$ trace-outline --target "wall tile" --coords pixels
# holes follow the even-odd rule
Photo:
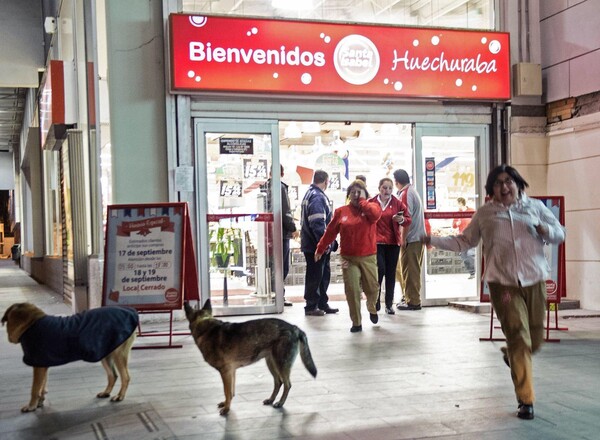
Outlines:
[[[569,62],[569,86],[571,96],[580,96],[600,90],[600,50],[596,50],[595,52],[591,52],[580,57],[573,59]]]

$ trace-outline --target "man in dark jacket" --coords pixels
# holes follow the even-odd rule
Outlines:
[[[332,214],[329,199],[325,194],[328,184],[328,174],[322,170],[316,170],[313,177],[313,182],[302,200],[301,231],[301,249],[304,254],[306,262],[305,287],[304,298],[306,302],[305,315],[312,316],[322,316],[327,313],[336,313],[340,310],[328,306],[328,299],[327,291],[330,280],[330,256],[331,248],[317,261],[315,261],[315,254],[318,243],[325,231],[327,225],[330,221]]]
[[[298,235],[297,230],[291,210],[287,184],[281,181],[281,204],[282,226],[282,243],[283,265],[283,280],[285,280],[289,272],[290,248],[290,239]],[[271,178],[269,178],[263,188],[268,195],[266,199],[267,201],[267,210],[271,210],[270,201],[271,203],[271,196],[270,194],[272,182]],[[284,298],[284,306],[291,306],[294,304]],[[280,168],[281,177],[284,177],[284,168],[282,164]],[[272,285],[274,285],[274,271],[271,270]],[[272,263],[273,259],[270,260]]]

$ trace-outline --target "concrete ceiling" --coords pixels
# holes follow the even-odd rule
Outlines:
[[[0,5],[0,152],[10,152],[18,148],[24,113],[25,100],[27,88],[38,88],[39,72],[44,68],[44,38],[42,12],[44,2],[39,0],[1,0]]]
[[[0,88],[0,152],[11,152],[18,147],[23,119],[26,90],[25,88]]]

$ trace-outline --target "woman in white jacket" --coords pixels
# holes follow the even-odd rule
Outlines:
[[[510,368],[518,404],[518,417],[524,419],[534,419],[533,403],[535,398],[532,377],[532,356],[540,347],[544,339],[544,318],[546,302],[546,289],[545,282],[549,274],[549,265],[544,254],[544,247],[547,243],[558,244],[565,240],[565,231],[554,215],[541,201],[527,197],[524,190],[528,185],[515,168],[505,165],[501,165],[490,171],[485,188],[490,201],[477,210],[467,228],[459,235],[447,237],[424,236],[422,242],[438,248],[460,252],[477,246],[481,239],[485,265],[484,279],[489,285],[491,301],[505,335],[507,346],[502,348],[505,362]]]

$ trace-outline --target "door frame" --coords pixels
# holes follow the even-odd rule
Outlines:
[[[423,124],[415,123],[413,138],[415,143],[414,150],[414,162],[415,166],[413,182],[422,200],[425,201],[424,174],[424,161],[422,137],[427,136],[460,137],[475,137],[475,167],[476,177],[475,181],[477,198],[476,209],[484,203],[485,197],[485,180],[488,172],[490,135],[490,126],[483,124]],[[422,284],[422,304],[426,306],[445,305],[449,302],[469,300],[478,300],[482,283],[476,283],[477,290],[473,296],[459,296],[440,299],[427,299],[425,263],[421,269]],[[481,279],[480,264],[477,265],[476,279]],[[478,247],[475,261],[481,261],[480,250]],[[422,209],[425,211],[425,202]]]
[[[229,119],[217,119],[193,118],[193,125],[196,178],[195,186],[197,215],[196,221],[197,263],[199,277],[201,301],[202,305],[210,296],[210,276],[202,276],[210,272],[209,237],[209,230],[207,218],[208,210],[208,199],[202,195],[208,194],[205,133],[239,133],[257,135],[263,134],[271,136],[271,170],[279,170],[280,166],[279,147],[279,129],[277,120]],[[273,245],[273,253],[275,272],[275,302],[269,305],[213,307],[213,315],[217,316],[283,313],[283,293],[281,195],[280,172],[271,172],[272,179]]]

